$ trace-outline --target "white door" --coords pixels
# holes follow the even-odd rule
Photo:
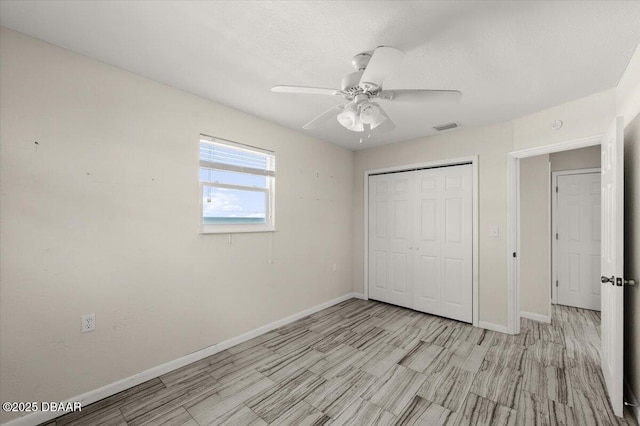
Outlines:
[[[623,118],[618,116],[602,140],[601,147],[601,233],[602,237],[601,262],[601,291],[602,295],[601,318],[602,342],[601,365],[613,411],[618,416],[623,416],[623,308],[624,304],[623,251],[624,196],[623,165]]]
[[[413,177],[411,172],[403,172],[369,176],[369,298],[407,307],[412,309],[412,289],[411,285],[412,261],[411,239],[413,234],[413,224],[412,217],[414,201],[412,197],[413,189]]]
[[[368,252],[369,298],[467,322],[472,322],[472,201],[472,165],[463,165],[369,176],[369,243]]]
[[[557,175],[557,220],[556,227],[557,249],[557,303],[571,306],[600,311],[601,302],[600,257],[600,232],[601,184],[600,173]]]
[[[415,216],[414,273],[414,309],[462,321],[472,322],[472,167],[468,165],[455,166],[416,171],[417,212]]]

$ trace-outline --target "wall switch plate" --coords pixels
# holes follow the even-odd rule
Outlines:
[[[335,271],[333,272],[337,271],[337,264],[335,263],[333,263],[332,267],[332,271]]]
[[[84,333],[94,331],[96,326],[95,314],[86,314],[88,315],[83,315],[81,318],[81,332]]]
[[[491,224],[489,232],[489,236],[494,237],[499,237],[499,227]]]

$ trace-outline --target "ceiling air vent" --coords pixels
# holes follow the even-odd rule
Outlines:
[[[455,122],[453,122],[449,123],[435,126],[433,128],[437,131],[443,131],[452,129],[456,128],[460,126],[459,123]]]

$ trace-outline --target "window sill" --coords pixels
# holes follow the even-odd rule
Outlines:
[[[213,226],[202,226],[200,230],[200,235],[213,234],[223,234],[246,233],[254,233],[275,232],[277,231],[274,227],[266,226],[267,225],[259,226],[233,225],[221,226]]]

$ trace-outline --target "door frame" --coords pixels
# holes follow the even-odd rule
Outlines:
[[[555,228],[555,233],[558,229],[553,227],[557,224],[558,193],[554,191],[554,188],[558,186],[557,178],[561,176],[582,174],[601,173],[601,168],[588,168],[586,169],[580,169],[561,171],[552,172],[552,184],[550,190],[550,195],[552,207],[551,210],[551,234],[550,236],[552,244],[551,253],[551,287],[552,291],[551,304],[557,304],[557,287],[553,284],[557,281],[558,265],[558,261],[557,257],[558,253],[558,240],[553,237]]]
[[[507,329],[510,334],[520,334],[520,303],[519,299],[520,287],[518,276],[520,258],[517,256],[520,232],[519,192],[520,182],[519,175],[520,159],[592,146],[601,144],[602,134],[588,137],[564,141],[510,152],[507,156],[507,178],[508,182],[507,195],[507,251],[506,255],[507,263],[507,294],[508,322]]]
[[[368,274],[369,260],[368,252],[369,238],[369,175],[394,172],[412,171],[422,169],[434,168],[467,164],[471,163],[472,169],[472,325],[477,327],[479,322],[478,299],[478,267],[479,263],[478,258],[478,220],[479,216],[478,211],[478,155],[465,157],[402,165],[364,171],[364,299],[369,300],[369,278]]]

